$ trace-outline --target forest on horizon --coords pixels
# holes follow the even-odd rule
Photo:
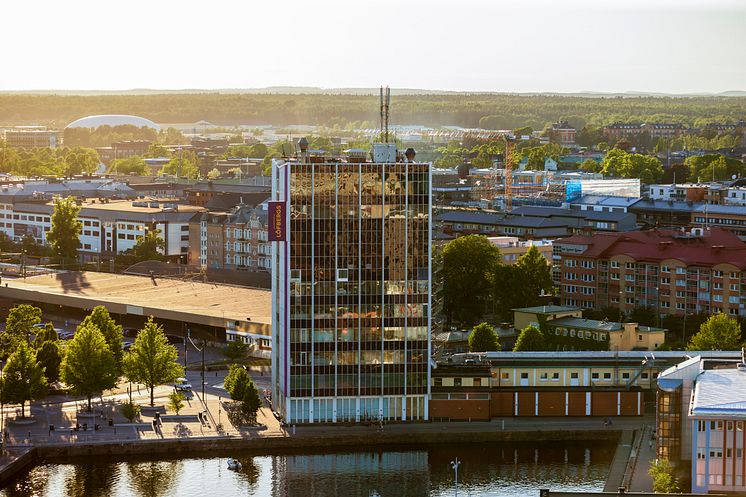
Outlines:
[[[204,120],[218,126],[307,124],[346,129],[378,127],[379,117],[378,96],[345,94],[164,93],[141,95],[110,95],[0,94],[0,126],[40,124],[60,129],[76,119],[95,114],[129,114],[141,116],[160,124],[193,123]],[[643,96],[590,97],[550,95],[476,94],[437,94],[395,95],[391,102],[391,123],[404,125],[447,126],[492,129],[513,129],[524,126],[541,130],[549,123],[564,119],[579,129],[586,125],[600,126],[615,122],[638,123],[677,123],[697,127],[716,122],[733,123],[746,117],[746,97],[665,97]]]

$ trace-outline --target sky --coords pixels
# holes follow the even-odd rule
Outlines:
[[[527,92],[632,91],[682,93],[746,90],[746,0],[300,0],[36,0],[6,0],[2,8],[4,49],[0,71],[0,90],[88,90],[261,88],[272,86],[306,86],[326,88],[373,88],[386,84],[393,88],[468,91]]]

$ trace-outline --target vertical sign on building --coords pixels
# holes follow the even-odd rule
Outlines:
[[[286,241],[286,231],[285,208],[286,205],[284,201],[270,201],[268,204],[268,237],[269,241]]]

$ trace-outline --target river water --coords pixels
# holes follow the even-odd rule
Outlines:
[[[454,495],[454,472],[449,464],[456,456],[460,461],[458,496],[482,496],[530,497],[539,495],[539,489],[602,491],[615,449],[614,444],[519,444],[491,443],[485,444],[442,445],[419,450],[408,448],[389,448],[383,451],[358,452],[344,451],[317,453],[284,452],[273,456],[244,452],[230,454],[243,462],[241,471],[227,470],[226,453],[220,457],[201,457],[178,459],[129,459],[125,461],[101,458],[81,458],[66,462],[49,463],[38,466],[0,491],[1,497],[113,497],[294,496],[303,497],[364,496],[419,496],[442,497]]]

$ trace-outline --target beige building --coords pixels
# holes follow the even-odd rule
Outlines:
[[[60,132],[48,130],[42,126],[21,126],[5,131],[4,138],[8,146],[16,148],[23,148],[27,149],[36,148],[57,148],[61,143]]]
[[[529,250],[531,246],[535,246],[551,266],[552,258],[553,243],[549,240],[520,240],[519,237],[507,236],[496,236],[494,237],[488,237],[488,240],[499,248],[502,257],[502,261],[506,264],[512,264]]]
[[[529,308],[514,309],[515,330],[521,330],[530,325],[537,327],[544,326],[545,331],[560,350],[604,350],[621,351],[644,350],[655,350],[665,343],[665,329],[645,326],[640,326],[637,322],[622,323],[604,320],[583,319],[581,309],[572,307],[554,306],[541,306]]]

